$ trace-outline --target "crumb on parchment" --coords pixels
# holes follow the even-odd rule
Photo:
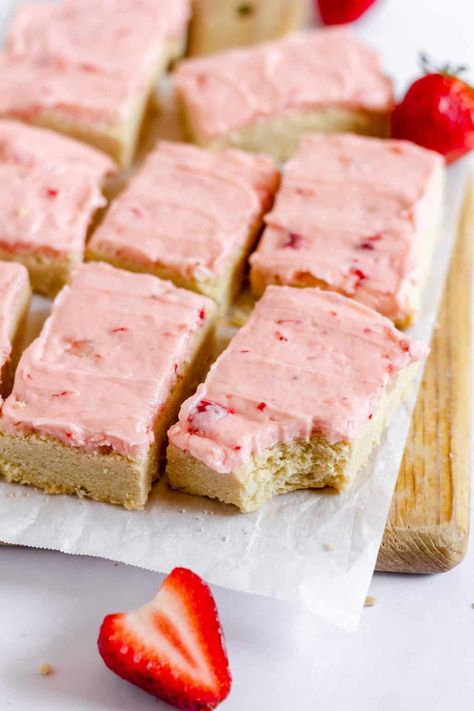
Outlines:
[[[365,598],[364,607],[371,607],[375,605],[376,604],[377,598],[369,595]]]
[[[323,547],[324,547],[325,550],[329,552],[333,552],[335,549],[335,545],[332,543],[325,543]]]
[[[52,665],[46,662],[40,665],[39,669],[39,673],[44,676],[48,676],[53,674],[54,673],[54,669]]]

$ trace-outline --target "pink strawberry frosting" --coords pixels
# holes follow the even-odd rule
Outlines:
[[[435,237],[434,233],[440,213],[440,194],[443,160],[438,154],[405,141],[385,140],[345,134],[305,136],[296,156],[287,163],[280,191],[273,210],[265,218],[267,226],[257,252],[251,256],[252,278],[257,282],[295,285],[311,277],[338,291],[369,305],[395,321],[402,320],[410,312],[413,289],[421,284],[424,252],[429,250],[424,242]],[[433,235],[426,234],[431,227]]]
[[[106,203],[100,188],[106,174],[114,172],[115,164],[101,152],[76,141],[47,130],[30,127],[16,122],[4,120],[0,122],[0,191],[2,202],[0,213],[0,249],[12,253],[28,253],[82,257],[88,226],[94,211]]]
[[[251,457],[276,444],[298,438],[308,439],[314,431],[323,433],[330,442],[351,441],[360,436],[375,410],[380,397],[398,371],[425,357],[429,349],[421,342],[413,341],[396,329],[389,320],[363,305],[334,293],[320,290],[270,286],[256,306],[248,322],[234,337],[195,394],[182,405],[178,423],[169,430],[169,441],[219,473],[231,472],[247,462]]]
[[[1,431],[12,434],[34,432],[55,437],[67,444],[95,451],[105,447],[126,456],[140,458],[146,455],[154,439],[153,428],[155,419],[164,407],[184,363],[194,350],[202,328],[214,314],[214,304],[204,297],[175,287],[150,275],[133,274],[99,263],[78,265],[69,286],[60,292],[40,335],[24,352],[17,370],[13,392],[4,404],[0,424]]]
[[[183,39],[190,13],[189,0],[64,0],[60,4],[44,3],[28,3],[21,6],[11,25],[6,41],[6,48],[0,60],[0,112],[29,119],[42,110],[56,109],[92,122],[114,122],[126,116],[137,93],[146,88],[165,51],[166,41]]]
[[[388,113],[394,104],[391,82],[382,72],[377,55],[344,28],[309,31],[252,47],[232,50],[208,57],[181,61],[175,73],[176,89],[186,108],[189,120],[198,133],[209,140],[266,119],[304,110],[331,107],[366,110],[377,113]]]
[[[7,362],[10,356],[12,349],[12,339],[17,321],[18,317],[17,309],[23,294],[29,290],[29,281],[27,269],[22,265],[12,262],[0,262],[0,371]]]
[[[100,253],[124,258],[143,267],[164,266],[184,277],[206,278],[216,273],[231,255],[246,243],[250,229],[261,219],[262,213],[270,207],[279,181],[279,172],[271,159],[263,155],[254,155],[236,150],[225,150],[215,154],[187,144],[160,142],[147,159],[144,166],[132,180],[129,186],[113,203],[105,219],[90,241],[90,248]]]
[[[62,0],[59,4],[45,3],[26,3],[20,7],[10,26],[6,42],[6,49],[12,56],[34,58],[61,64],[74,64],[83,66],[86,70],[111,72],[147,69],[155,59],[157,40],[179,39],[183,37],[190,14],[189,0],[103,0]]]

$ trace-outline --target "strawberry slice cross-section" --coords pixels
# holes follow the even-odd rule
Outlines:
[[[230,694],[231,676],[221,627],[215,603],[208,585],[196,574],[185,568],[175,568],[167,577],[154,599],[136,611],[106,615],[97,638],[99,651],[106,665],[119,676],[179,709],[190,711],[206,711],[214,708]]]

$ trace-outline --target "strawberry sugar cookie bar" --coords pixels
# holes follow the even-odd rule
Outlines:
[[[270,286],[256,306],[248,322],[234,337],[195,394],[182,405],[178,422],[169,431],[167,478],[172,487],[191,494],[205,495],[238,506],[242,512],[253,511],[275,495],[298,489],[330,486],[340,490],[347,486],[366,462],[383,429],[410,383],[427,351],[425,344],[413,341],[395,329],[390,321],[366,306],[332,292],[320,290]]]
[[[172,58],[179,56],[184,48],[187,22],[190,14],[189,0],[64,0],[58,4],[46,3],[28,3],[20,7],[7,36],[5,49],[0,59],[0,114],[11,116],[79,138],[107,152],[122,165],[128,165],[132,160],[150,92]]]
[[[171,279],[175,284],[212,297],[223,309],[228,306],[239,287],[246,258],[262,227],[263,213],[270,208],[279,182],[279,172],[271,159],[263,155],[253,155],[233,149],[214,153],[186,144],[160,142],[147,158],[144,166],[132,179],[128,187],[112,204],[104,220],[88,243],[88,258],[111,262],[116,266],[137,271],[151,272],[162,278]]]
[[[31,290],[28,277],[28,273],[25,267],[19,264],[4,262],[0,262],[0,396],[5,397],[11,388],[14,372],[19,355],[19,350],[23,332],[23,328],[31,298]]]
[[[67,280],[75,264],[82,260],[88,228],[97,209],[107,203],[100,189],[107,174],[114,172],[115,166],[108,156],[79,142],[47,130],[28,126],[14,121],[0,120],[0,199],[2,207],[0,214],[0,259],[21,262],[28,268],[33,289],[48,296],[54,296]]]
[[[195,387],[201,377],[211,349],[215,306],[209,299],[175,287],[150,275],[132,274],[100,263],[78,265],[69,286],[64,287],[53,304],[52,314],[46,322],[40,335],[23,353],[16,374],[12,393],[4,403],[0,420],[0,471],[7,480],[37,486],[49,493],[76,494],[138,510],[145,505],[153,479],[158,475],[158,462],[163,453],[167,427],[174,421],[180,403]]]
[[[286,165],[281,188],[273,210],[265,218],[267,226],[257,251],[250,257],[252,291],[259,297],[269,283],[303,287],[314,286],[334,290],[368,305],[394,321],[398,327],[406,327],[413,321],[419,308],[424,277],[437,236],[443,203],[444,162],[440,155],[408,142],[364,137],[348,134],[314,135],[303,137],[298,153]]]
[[[190,29],[189,53],[193,55],[203,55],[237,46],[249,45],[283,36],[302,27],[307,14],[306,7],[306,0],[253,0],[247,1],[225,0],[194,0],[192,21]]]
[[[392,82],[383,74],[377,55],[346,30],[338,28],[310,31],[249,48],[231,50],[219,54],[180,62],[174,74],[175,87],[190,137],[196,143],[214,149],[229,145],[252,151],[261,151],[271,154],[278,160],[284,160],[295,152],[302,132],[315,131],[329,132],[348,131],[365,134],[386,135],[388,128],[388,119],[393,106]]]

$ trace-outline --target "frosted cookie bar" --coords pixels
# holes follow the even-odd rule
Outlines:
[[[340,490],[346,487],[365,463],[393,412],[427,352],[425,345],[411,340],[394,328],[390,321],[363,305],[334,293],[320,290],[270,286],[245,325],[234,337],[195,394],[182,405],[178,422],[169,430],[167,477],[171,486],[184,492],[203,495],[236,505],[244,512],[255,510],[273,496],[297,489],[330,486]]]
[[[14,372],[19,355],[20,342],[22,338],[24,325],[31,298],[31,290],[26,268],[19,264],[4,262],[0,262],[0,399],[8,394],[11,388]]]
[[[236,46],[249,45],[283,36],[300,28],[306,18],[306,0],[194,0],[193,17],[190,30],[189,53],[193,55],[208,54]]]
[[[267,226],[257,251],[251,257],[251,282],[254,293],[259,297],[269,283],[303,287],[316,286],[337,291],[368,305],[394,321],[400,327],[406,327],[413,321],[419,308],[424,277],[436,239],[442,210],[444,165],[441,155],[404,141],[386,140],[344,134],[306,136],[294,158],[286,165],[282,185],[273,210],[266,217]]]
[[[0,472],[7,480],[37,486],[49,493],[76,494],[138,510],[145,505],[152,483],[158,473],[158,461],[163,452],[167,429],[174,420],[180,403],[199,382],[208,359],[212,340],[214,303],[206,298],[175,287],[150,275],[136,275],[100,263],[77,266],[70,285],[61,290],[39,337],[23,353],[16,373],[13,391],[4,404],[0,421]]]
[[[2,206],[0,213],[0,259],[21,262],[28,268],[33,290],[53,297],[68,279],[75,264],[82,260],[88,229],[95,212],[106,203],[101,187],[107,174],[115,171],[115,165],[107,156],[90,147],[47,130],[27,126],[18,122],[0,120],[0,198]]]
[[[88,244],[88,258],[106,261],[123,268],[153,273],[160,277],[172,280],[175,284],[212,297],[224,310],[240,287],[242,272],[249,252],[262,228],[263,213],[271,207],[279,181],[279,172],[271,159],[263,155],[255,155],[231,149],[214,153],[186,144],[160,142],[147,158],[143,168],[133,177],[128,187],[112,204],[104,220]]]
[[[174,74],[175,87],[190,137],[195,143],[215,149],[230,146],[268,153],[283,161],[295,152],[302,132],[313,131],[331,132],[348,131],[365,134],[385,135],[388,128],[388,118],[393,106],[392,83],[382,72],[377,55],[346,30],[338,28],[310,31],[253,47],[231,50],[204,58],[185,60],[179,63]]]
[[[132,159],[150,93],[171,59],[179,55],[184,47],[186,26],[190,11],[188,0],[74,0],[64,0],[60,4],[44,3],[27,3],[20,8],[7,35],[5,51],[0,58],[0,114],[11,116],[59,131],[88,142],[110,154],[119,164],[128,165]]]

